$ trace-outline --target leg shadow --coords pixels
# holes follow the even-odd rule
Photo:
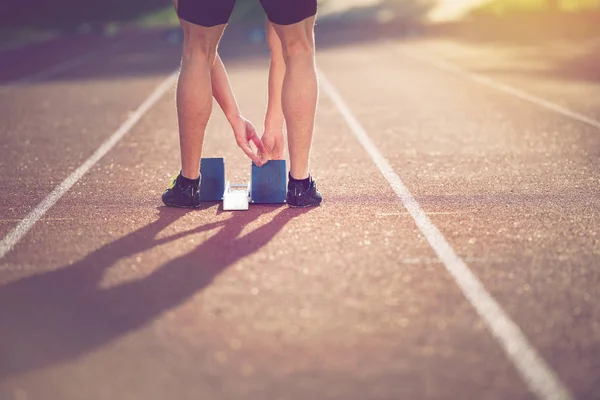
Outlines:
[[[194,229],[158,239],[157,234],[184,215],[184,211],[161,208],[157,220],[93,252],[75,264],[20,280],[0,287],[0,380],[9,376],[67,361],[101,347],[150,322],[167,311],[181,304],[211,283],[215,277],[237,261],[257,251],[264,246],[292,219],[306,212],[306,209],[283,208],[269,221],[244,236],[239,236],[246,225],[275,208],[267,206],[254,206],[248,211],[233,214],[228,220],[205,225]],[[218,232],[189,253],[169,261],[144,278],[101,290],[98,285],[105,271],[123,258],[173,241],[191,234],[217,228]]]

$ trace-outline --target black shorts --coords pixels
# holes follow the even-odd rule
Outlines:
[[[181,19],[197,25],[208,27],[227,23],[233,10],[236,0],[179,0],[177,14]],[[275,24],[284,25],[290,25],[301,21],[309,17],[317,15],[317,0],[259,0],[269,20]]]

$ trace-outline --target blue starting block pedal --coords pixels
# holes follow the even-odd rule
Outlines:
[[[252,163],[251,176],[251,181],[250,198],[252,203],[259,204],[277,204],[286,202],[287,184],[287,169],[285,160],[270,160],[263,166],[259,167]]]
[[[222,201],[225,190],[225,167],[223,158],[202,158],[200,168],[201,179],[200,184],[200,197],[201,201]]]

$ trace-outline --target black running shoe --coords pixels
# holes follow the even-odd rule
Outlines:
[[[288,181],[288,189],[286,199],[288,205],[292,207],[305,207],[318,206],[322,201],[322,194],[317,190],[315,181],[310,176],[310,183],[308,189],[305,189],[304,185],[300,182],[296,182]]]
[[[200,197],[199,184],[193,183],[192,184],[184,182],[181,178],[181,173],[174,178],[169,186],[162,195],[162,200],[165,205],[173,207],[188,208],[196,208],[201,206]]]

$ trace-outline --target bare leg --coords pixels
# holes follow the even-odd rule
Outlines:
[[[177,103],[182,171],[183,176],[190,179],[197,179],[199,175],[200,160],[205,132],[212,110],[211,69],[215,60],[217,46],[226,25],[220,25],[212,27],[204,27],[195,25],[185,21],[181,21],[184,34],[183,55],[177,89]]]
[[[272,24],[281,41],[286,69],[283,81],[282,96],[282,107],[286,122],[291,166],[290,172],[294,179],[306,179],[309,175],[309,160],[315,121],[315,116],[318,97],[318,89],[315,58],[314,25],[316,17],[310,17],[298,23],[290,25],[282,25]]]

